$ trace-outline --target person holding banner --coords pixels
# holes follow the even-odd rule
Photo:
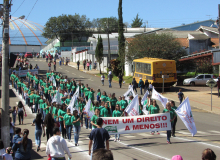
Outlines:
[[[95,110],[95,114],[92,116],[91,121],[92,126],[92,130],[98,127],[97,122],[97,120],[100,116],[100,111],[97,107]]]
[[[105,102],[105,109],[104,107],[101,111],[101,114],[99,114],[103,117],[111,117],[111,112],[109,107],[108,106],[108,102]]]
[[[159,106],[157,105],[156,100],[153,100],[153,104],[149,106],[148,110],[149,114],[158,114],[160,110]],[[155,132],[154,131],[150,133],[152,134],[153,136]],[[161,134],[158,132],[157,130],[157,134]]]
[[[124,112],[125,108],[129,105],[128,104],[127,100],[125,100],[125,96],[122,96],[122,100],[120,102],[121,111]]]
[[[114,111],[113,112],[112,117],[121,117],[122,113],[120,110],[120,106],[117,104]],[[116,140],[120,141],[119,137],[120,139],[120,134],[115,134],[115,138],[114,142],[118,141]]]
[[[171,108],[174,112],[176,116],[176,118],[174,120],[172,128],[172,136],[175,137],[176,137],[175,134],[176,126],[177,120],[177,116],[175,112],[175,111],[178,107],[175,106],[175,102],[173,101],[171,101],[170,104],[171,104]]]
[[[169,112],[170,113],[170,117],[171,127],[173,126],[174,120],[176,117],[175,113],[171,108],[170,102],[167,102],[166,107],[163,111],[163,113]],[[171,144],[170,140],[171,136],[171,130],[167,130],[167,143],[170,144]]]
[[[115,93],[112,93],[112,97],[111,95],[109,102],[110,102],[109,105],[110,103],[111,113],[112,111],[112,114],[115,109],[116,104],[117,102],[117,98],[115,97]]]
[[[151,95],[148,95],[147,98],[148,99],[144,101],[144,106],[146,106],[146,110],[148,110],[151,104],[152,106],[153,104],[153,102],[151,98]]]
[[[79,111],[75,110],[74,109],[72,118],[73,128],[74,138],[75,142],[75,146],[79,146],[78,142],[79,138],[79,134],[81,129],[80,124],[81,121],[79,115],[78,116],[78,112]]]

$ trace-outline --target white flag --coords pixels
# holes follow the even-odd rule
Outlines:
[[[154,88],[153,86],[152,96],[152,100],[153,99],[159,100],[162,104],[164,108],[166,108],[166,104],[168,101],[168,99],[158,93]]]
[[[126,106],[125,112],[127,112],[129,116],[135,116],[139,115],[139,106],[138,95],[136,95],[127,107]]]
[[[84,111],[84,113],[88,119],[91,119],[94,114],[95,114],[94,111],[94,107],[93,107],[91,99],[90,98],[85,106]]]
[[[192,134],[193,137],[197,132],[197,131],[194,120],[192,114],[190,105],[188,97],[179,105],[179,106],[175,111],[177,114],[181,119],[187,128]]]
[[[77,87],[76,92],[75,90],[74,96],[79,97],[79,87]]]
[[[61,102],[61,98],[63,97],[60,97],[59,89],[58,89],[56,97],[56,103],[61,105],[62,103]]]
[[[52,85],[56,87],[56,82],[54,76],[51,76],[49,80],[54,84]]]
[[[148,95],[149,95],[149,91],[147,90],[143,97],[142,96],[141,104],[144,105],[144,101],[146,100]]]
[[[73,96],[67,108],[70,109],[71,113],[73,114],[74,109],[75,110],[79,111],[78,108],[78,104],[77,97],[75,96]]]
[[[132,87],[131,88],[130,87],[126,93],[125,92],[123,96],[125,96],[125,100],[129,101],[129,96],[133,95],[131,96],[135,97],[135,94]]]

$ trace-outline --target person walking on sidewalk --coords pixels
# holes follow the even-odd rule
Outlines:
[[[84,70],[85,70],[86,64],[86,60],[83,61]]]
[[[109,141],[110,137],[108,131],[106,129],[102,128],[103,124],[103,120],[102,118],[98,118],[97,121],[97,128],[93,129],[90,134],[89,137],[90,141],[89,139],[89,155],[91,155],[91,160],[92,158],[92,153],[91,148],[93,143],[93,152],[98,149],[103,148],[107,148],[105,149],[109,150]],[[106,142],[106,146],[104,145]]]
[[[89,61],[87,61],[87,71],[89,71],[89,67],[90,65]]]
[[[101,76],[102,87],[103,85],[104,87],[104,81],[105,77],[103,73]]]
[[[218,99],[220,95],[220,78],[218,78],[217,85],[218,95]]]
[[[183,92],[182,94],[182,89],[179,89],[178,97],[181,105],[182,101],[183,100],[185,99]]]
[[[78,59],[77,64],[78,69],[79,71],[79,67],[80,63]]]
[[[24,106],[21,101],[19,101],[17,107],[18,118],[19,120],[19,125],[22,124],[23,126],[23,121],[24,113],[24,111],[26,115],[26,112]]]
[[[136,90],[137,86],[137,83],[134,77],[132,81],[133,90],[137,93],[137,88]]]
[[[120,72],[118,77],[119,79],[119,84],[120,88],[121,88],[123,80],[123,76],[121,74]]]
[[[144,93],[146,93],[146,91],[147,91],[149,87],[149,83],[147,79],[145,81]]]
[[[112,88],[111,81],[112,83],[112,75],[111,71],[109,71],[108,78],[109,84],[109,88]]]
[[[80,124],[81,122],[79,114],[78,116],[78,112],[79,111],[75,110],[73,112],[72,120],[73,126],[73,130],[74,136],[75,146],[76,146],[80,145],[78,144],[80,129],[81,131],[81,125]]]
[[[51,71],[51,62],[49,62],[48,65],[49,71]]]
[[[140,88],[140,92],[142,96],[142,88],[144,87],[144,83],[141,77],[138,85],[138,87]]]
[[[55,59],[53,63],[54,65],[54,71],[56,71],[56,61]]]
[[[65,160],[65,153],[64,153],[65,151],[68,155],[69,159],[73,158],[72,157],[72,156],[67,146],[67,144],[64,138],[61,137],[60,134],[61,133],[58,127],[55,127],[53,130],[53,137],[52,137],[48,140],[46,149],[46,153],[48,157],[51,157],[51,160]]]
[[[37,118],[33,120],[32,126],[36,125],[35,126],[35,142],[37,146],[37,153],[40,149],[41,141],[42,131],[43,128],[44,134],[45,136],[44,124],[43,122],[41,113],[38,113],[36,117]]]

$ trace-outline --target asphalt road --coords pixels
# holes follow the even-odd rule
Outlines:
[[[193,137],[191,135],[182,122],[179,117],[178,119],[177,126],[176,131],[177,129],[176,137],[172,137],[171,140],[172,144],[166,144],[166,132],[163,132],[159,135],[150,135],[150,133],[141,133],[137,134],[121,135],[121,142],[110,141],[110,148],[113,152],[115,160],[122,159],[130,160],[143,159],[171,159],[172,156],[178,154],[183,156],[183,159],[192,160],[196,160],[201,159],[201,155],[203,150],[207,148],[210,148],[216,153],[217,157],[220,157],[220,127],[219,115],[206,112],[200,109],[192,108],[194,118],[198,133]],[[97,90],[98,88],[109,93],[116,93],[116,97],[120,96],[127,91],[128,86],[124,85],[120,90],[118,83],[112,83],[112,88],[108,88],[108,80],[105,81],[105,86],[102,86],[101,83],[100,78],[93,75],[87,74],[69,66],[61,66],[57,65],[57,72],[61,72],[65,76],[66,74],[69,78],[73,78],[77,80],[81,80],[85,84],[89,84],[89,86]],[[88,154],[88,136],[90,131],[82,128],[80,135],[80,145],[75,152],[72,152],[73,156],[79,152],[81,153]],[[32,65],[38,64],[40,68],[40,74],[45,74],[48,68],[45,59],[29,59]],[[163,108],[159,102],[160,108],[162,112]],[[177,101],[176,106],[180,105]],[[139,89],[137,93],[140,93]],[[112,140],[114,139],[112,136]]]

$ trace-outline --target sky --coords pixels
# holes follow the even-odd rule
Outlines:
[[[123,22],[127,22],[130,25],[138,13],[140,17],[143,21],[147,27],[158,28],[169,28],[185,24],[211,19],[216,20],[218,16],[218,4],[220,4],[220,0],[213,0],[209,1],[205,0],[123,0]],[[73,14],[77,13],[81,15],[85,15],[91,20],[95,18],[101,18],[115,16],[113,17],[118,17],[118,4],[119,0],[12,0],[13,5],[11,9],[11,15],[14,17],[18,17],[25,14],[25,19],[38,23],[44,26],[50,17],[58,16],[64,14]],[[3,1],[4,0],[0,0],[2,5]]]

